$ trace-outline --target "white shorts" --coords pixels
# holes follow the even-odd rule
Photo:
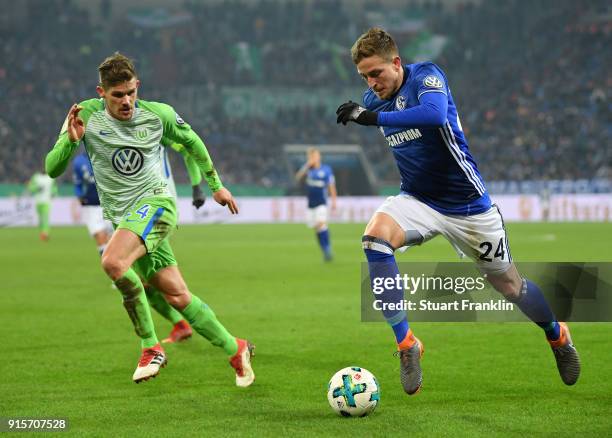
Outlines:
[[[399,224],[406,233],[406,239],[405,246],[419,245],[438,235],[444,236],[451,244],[462,258],[465,254],[475,261],[481,271],[490,274],[502,274],[510,268],[512,261],[503,219],[497,206],[493,205],[489,210],[483,213],[469,216],[459,216],[443,215],[412,196],[408,195],[399,195],[387,198],[377,211],[388,214]]]
[[[86,206],[82,206],[82,216],[87,228],[90,235],[93,236],[99,232],[106,231],[112,229],[112,225],[107,221],[103,218],[103,212],[101,206],[89,205],[90,206],[84,205]]]
[[[328,219],[328,210],[326,205],[320,205],[314,208],[308,208],[306,214],[306,220],[308,228],[314,228],[317,223],[327,223]]]

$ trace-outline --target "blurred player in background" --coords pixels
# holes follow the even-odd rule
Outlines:
[[[46,173],[36,172],[31,178],[27,186],[27,191],[33,195],[38,219],[39,235],[42,241],[48,241],[50,234],[50,228],[49,219],[52,197],[57,195],[58,191],[54,180],[47,175]]]
[[[543,222],[548,222],[550,217],[550,199],[551,195],[550,190],[545,185],[539,192],[541,216]]]
[[[180,312],[195,330],[214,345],[223,348],[235,373],[236,386],[249,386],[255,378],[251,365],[252,345],[245,340],[232,336],[216,317],[213,311],[186,287],[169,242],[169,237],[177,222],[176,203],[163,176],[160,140],[164,137],[176,143],[182,144],[197,163],[209,186],[217,203],[228,207],[232,214],[238,214],[238,208],[232,195],[222,184],[203,142],[191,128],[169,105],[137,99],[137,91],[140,84],[131,60],[117,52],[103,61],[98,69],[100,82],[96,89],[100,98],[87,100],[71,107],[54,148],[47,154],[46,167],[50,176],[57,177],[64,171],[70,158],[82,139],[87,145],[87,150],[93,169],[105,218],[113,223],[115,231],[103,254],[102,267],[121,292],[126,310],[141,341],[142,353],[133,377],[136,383],[155,377],[167,362],[166,355],[157,338],[143,284],[141,278],[163,293],[167,301]]]
[[[372,281],[376,278],[395,278],[399,273],[394,254],[396,248],[421,244],[439,234],[448,239],[452,245],[473,259],[491,284],[543,330],[554,354],[562,380],[568,385],[576,383],[580,372],[580,361],[566,325],[557,321],[538,286],[520,276],[512,260],[503,220],[498,208],[492,204],[474,160],[471,156],[445,75],[439,67],[430,62],[402,65],[397,47],[391,36],[382,29],[373,28],[358,38],[351,50],[352,60],[368,86],[364,96],[364,107],[350,101],[337,108],[337,122],[346,125],[349,121],[368,126],[378,126],[391,148],[401,175],[401,194],[388,198],[372,217],[366,228],[362,241]],[[384,316],[393,329],[397,341],[400,360],[400,377],[405,392],[412,395],[420,389],[422,381],[420,359],[423,353],[423,345],[412,333],[404,310],[383,310]],[[403,300],[404,288],[390,289],[378,296],[387,304],[395,304]]]
[[[312,147],[307,149],[307,161],[298,171],[294,178],[299,182],[306,177],[308,207],[307,214],[307,226],[315,229],[318,241],[324,256],[324,261],[331,261],[333,257],[328,226],[328,213],[327,202],[328,194],[331,199],[330,206],[333,213],[336,209],[337,193],[334,176],[331,167],[321,162],[321,152],[316,148]]]

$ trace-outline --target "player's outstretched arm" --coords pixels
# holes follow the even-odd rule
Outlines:
[[[228,189],[224,188],[218,175],[213,165],[212,161],[204,144],[200,138],[192,130],[191,132],[195,139],[189,146],[184,145],[186,149],[197,164],[213,195],[213,199],[222,206],[227,206],[232,214],[238,214],[238,207],[236,202],[231,193]]]
[[[62,174],[65,170],[74,152],[78,147],[80,141],[83,137],[85,130],[85,126],[83,120],[79,117],[79,113],[83,108],[75,104],[71,108],[68,114],[57,141],[52,150],[47,155],[45,161],[45,168],[47,173],[50,177],[55,178]]]
[[[379,126],[418,128],[422,127],[427,128],[442,127],[447,122],[448,101],[448,97],[444,94],[440,92],[423,93],[419,99],[420,105],[400,111],[378,113],[378,122]]]
[[[350,121],[366,126],[373,126],[378,124],[378,113],[374,111],[371,111],[352,101],[349,101],[339,106],[336,111],[337,117],[337,123],[345,125]]]
[[[180,118],[170,106],[163,104],[149,102],[150,108],[159,115],[162,120],[164,129],[164,137],[182,145],[196,163],[208,185],[216,202],[223,206],[227,206],[232,214],[238,214],[238,206],[230,191],[224,188],[211,159],[207,149],[200,137],[191,129],[191,127]]]
[[[434,92],[436,93],[426,93],[421,96],[419,105],[401,111],[385,112],[380,112],[370,111],[356,103],[351,101],[342,104],[336,111],[337,117],[337,123],[341,123],[344,125],[351,121],[364,126],[375,125],[393,127],[420,128],[440,127],[447,121],[448,99],[446,95],[442,93]]]
[[[232,214],[238,214],[239,212],[237,204],[230,191],[225,188],[221,188],[221,189],[213,193],[213,197],[217,203],[223,206],[228,206],[228,208]]]

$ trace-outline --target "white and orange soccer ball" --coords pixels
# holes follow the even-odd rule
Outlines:
[[[372,373],[363,368],[354,366],[344,368],[335,373],[329,382],[327,395],[329,403],[333,410],[339,415],[349,417],[363,417],[373,412],[380,401],[380,388],[376,379]]]

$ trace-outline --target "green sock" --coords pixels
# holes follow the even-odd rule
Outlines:
[[[196,296],[192,294],[191,302],[181,312],[185,318],[196,331],[216,346],[221,346],[228,355],[233,356],[238,350],[237,341],[218,320],[210,307],[204,303]]]
[[[167,302],[162,293],[150,285],[145,287],[145,290],[149,304],[161,315],[168,320],[174,325],[183,320],[184,319],[180,312],[178,311]]]
[[[156,336],[149,306],[147,300],[143,285],[139,277],[131,267],[119,280],[115,281],[115,285],[119,289],[123,296],[123,304],[134,326],[136,333],[141,339],[141,344],[142,348],[151,348],[157,344],[158,340]]]
[[[39,230],[48,234],[50,229],[49,224],[49,204],[37,204],[36,206],[39,217]]]

